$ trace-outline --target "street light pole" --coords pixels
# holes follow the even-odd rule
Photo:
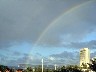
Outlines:
[[[56,63],[55,65],[55,71],[56,69]]]
[[[43,58],[42,60],[42,72],[43,72]]]

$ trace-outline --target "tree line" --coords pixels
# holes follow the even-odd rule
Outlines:
[[[63,66],[59,68],[58,67],[56,71],[55,69],[44,68],[44,71],[43,72],[83,72],[85,71],[82,71],[82,68],[76,65],[70,65],[66,66]],[[16,70],[8,68],[8,66],[0,65],[0,71],[3,72],[17,72],[15,71],[20,72],[42,72],[42,67],[41,69],[40,65],[39,67],[34,67],[36,68],[29,67],[26,69],[18,69]],[[95,72],[96,72],[96,59],[91,60],[91,63],[87,65],[89,65],[89,66],[85,72],[86,72],[90,72],[88,71],[91,70]],[[84,66],[83,68],[85,68]]]

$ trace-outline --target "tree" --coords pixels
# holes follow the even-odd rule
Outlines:
[[[63,72],[82,72],[79,66],[75,65],[71,65],[67,66]]]
[[[61,72],[67,72],[66,67],[64,66],[62,67],[61,68]]]
[[[28,72],[33,72],[33,69],[30,67],[29,67],[25,70]]]
[[[86,69],[88,68],[87,65],[88,64],[82,63],[83,68]]]
[[[91,64],[89,64],[89,68],[94,71],[96,72],[96,58],[94,58],[91,60]]]
[[[7,66],[1,65],[0,66],[0,70],[1,72],[5,72],[6,68],[9,68]]]

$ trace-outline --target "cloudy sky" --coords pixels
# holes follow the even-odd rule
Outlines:
[[[22,63],[37,64],[41,64],[41,60],[43,57],[45,65],[46,64],[59,64],[57,65],[64,64],[62,65],[71,64],[79,64],[79,51],[81,48],[88,47],[91,51],[91,57],[94,57],[96,54],[96,9],[96,0],[0,0],[0,63],[4,65],[17,65]]]

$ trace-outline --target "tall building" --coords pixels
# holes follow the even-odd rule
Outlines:
[[[80,50],[80,67],[85,67],[83,66],[89,67],[88,63],[90,63],[90,52],[88,48],[84,48]]]

